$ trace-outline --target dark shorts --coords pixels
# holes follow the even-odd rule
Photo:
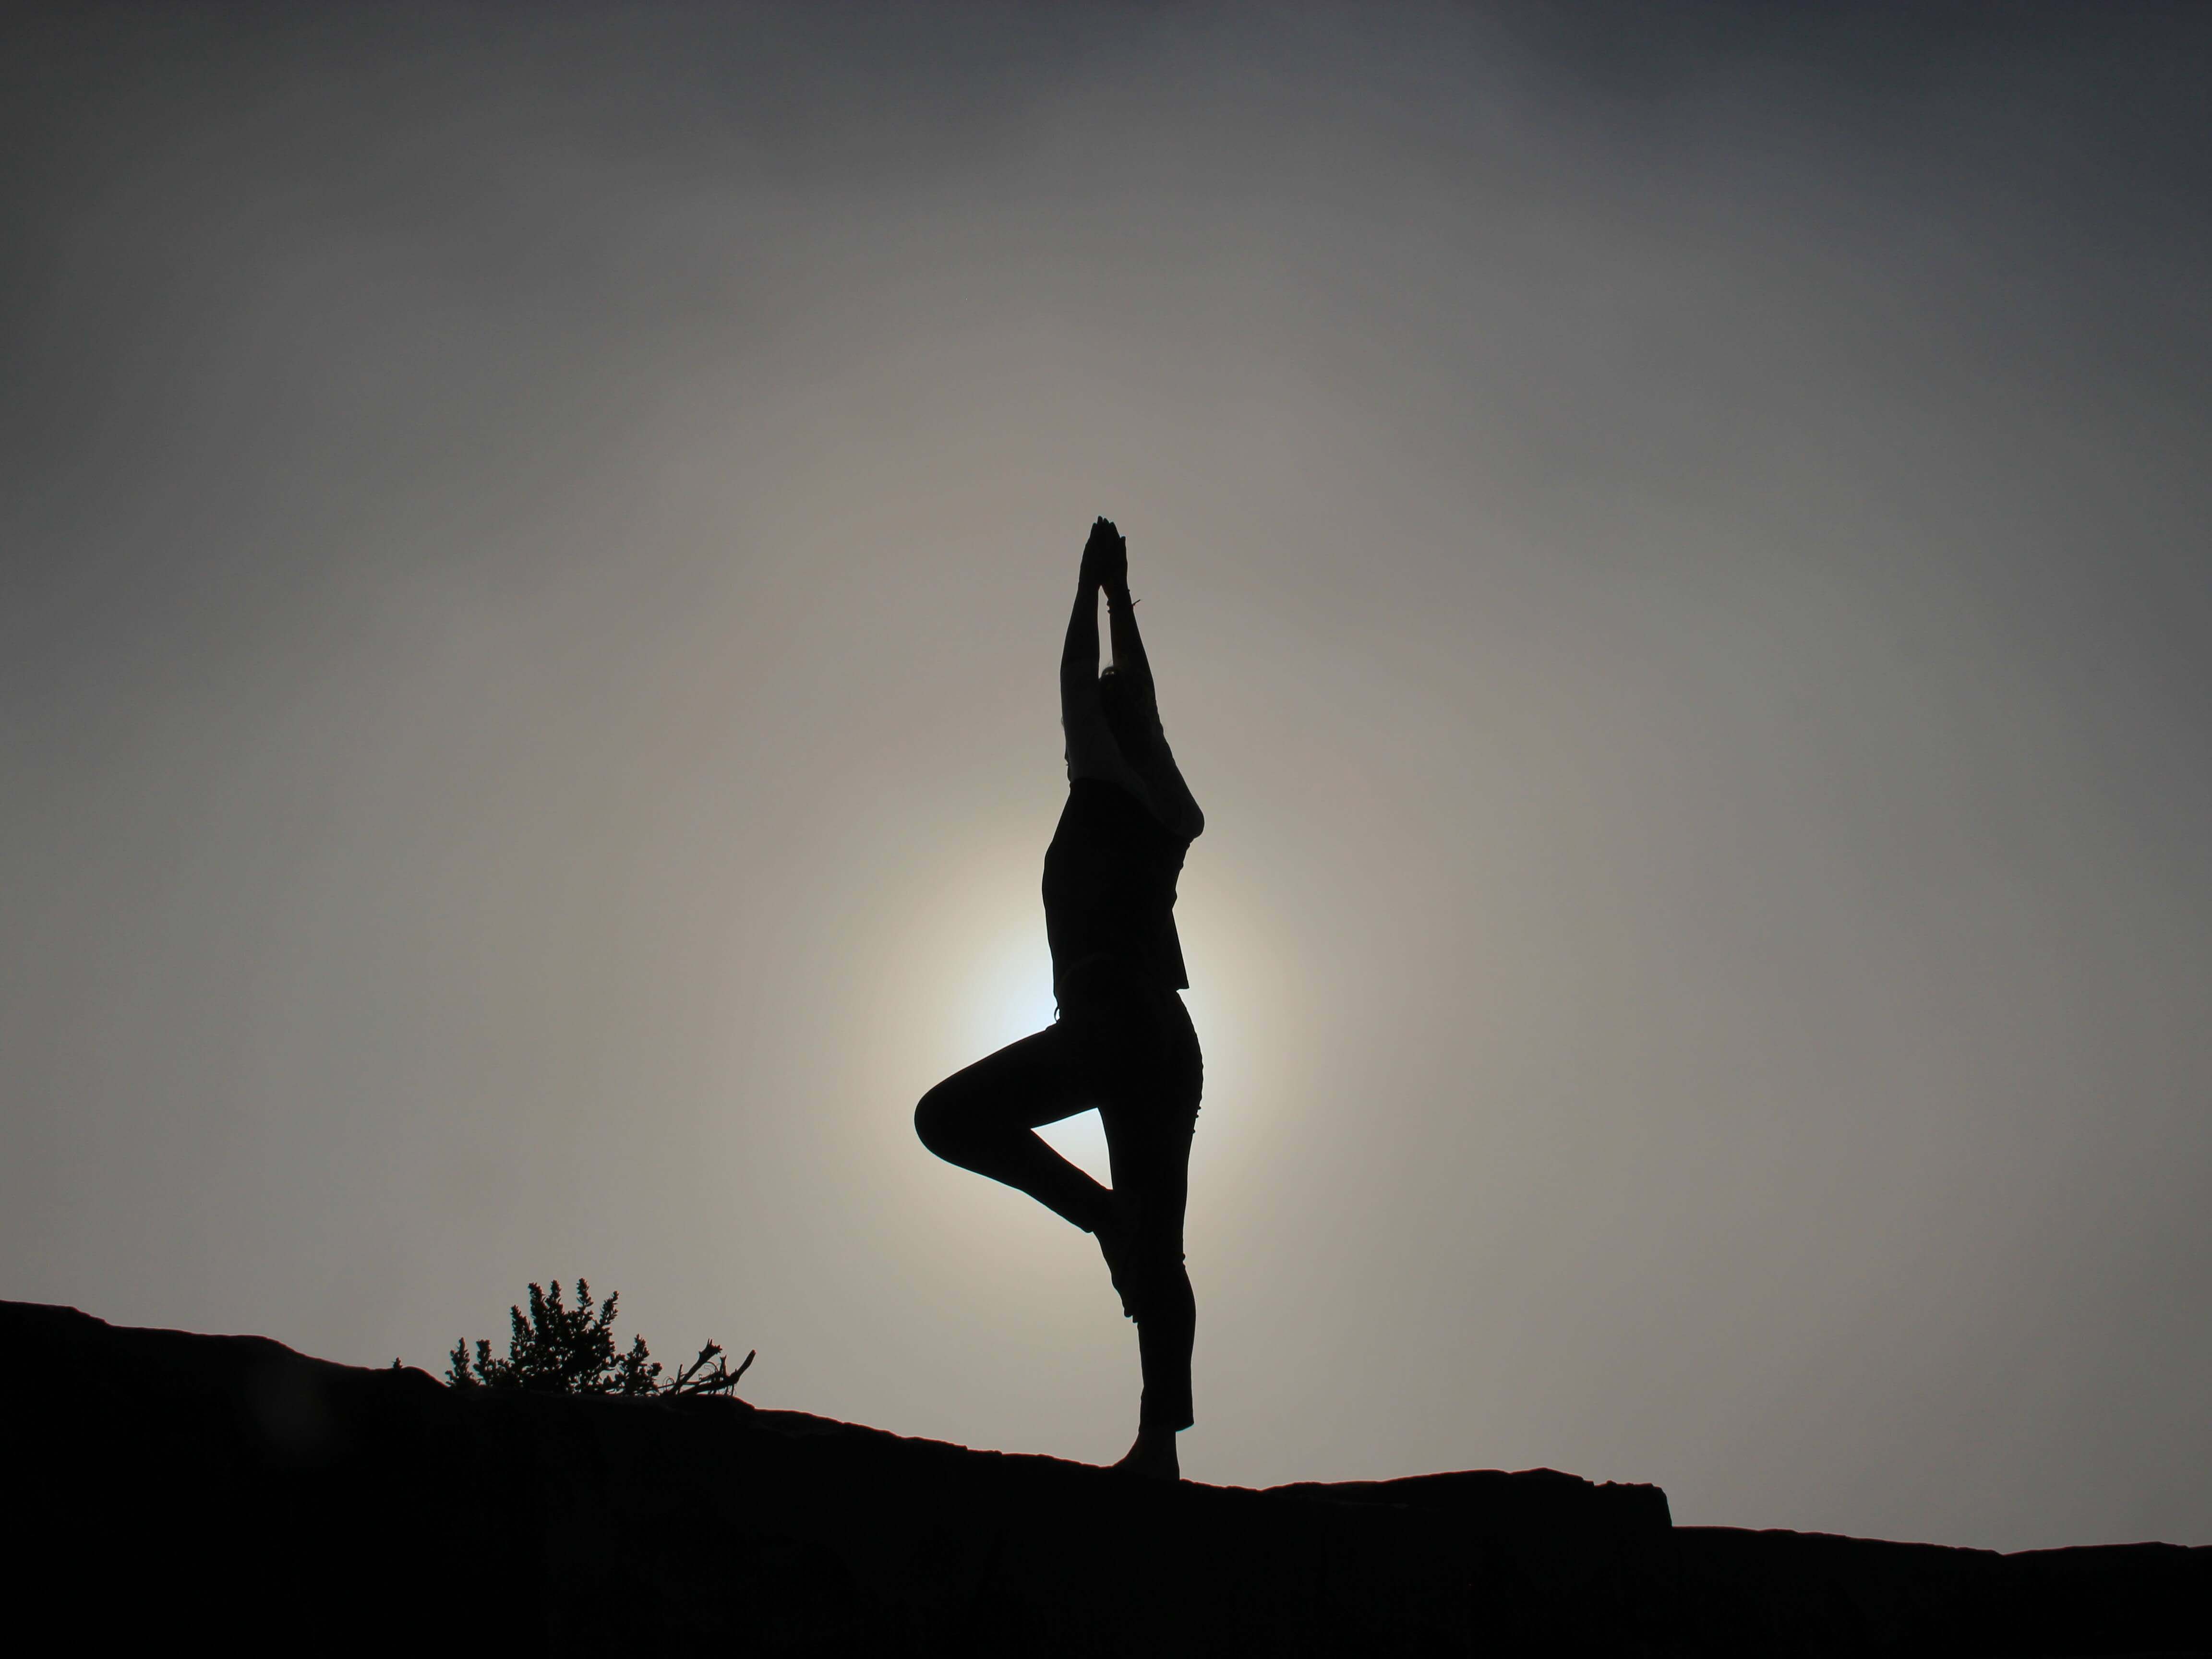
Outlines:
[[[1054,1027],[1086,1092],[1096,1092],[1101,1110],[1131,1113],[1188,1132],[1198,1114],[1203,1084],[1203,1058],[1193,1023],[1179,994],[1109,957],[1082,965],[1062,976],[1058,988],[1060,1018]]]

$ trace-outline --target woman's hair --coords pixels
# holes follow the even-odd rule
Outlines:
[[[1156,705],[1136,682],[1109,665],[1101,674],[1098,689],[1102,710],[1109,727],[1126,761],[1140,771],[1150,765],[1165,742]]]

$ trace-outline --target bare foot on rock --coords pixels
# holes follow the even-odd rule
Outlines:
[[[1170,1482],[1180,1480],[1180,1465],[1174,1433],[1141,1428],[1129,1451],[1111,1468],[1152,1480]]]

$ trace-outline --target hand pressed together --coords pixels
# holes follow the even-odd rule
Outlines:
[[[1085,580],[1110,593],[1118,592],[1127,586],[1127,543],[1112,521],[1102,516],[1095,521],[1083,552],[1083,574]]]

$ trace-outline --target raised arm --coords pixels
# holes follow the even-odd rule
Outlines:
[[[1072,726],[1077,720],[1098,714],[1099,641],[1097,617],[1098,586],[1086,558],[1080,577],[1063,645],[1060,670],[1060,689],[1063,725]]]
[[[1133,746],[1123,744],[1127,758],[1143,781],[1147,797],[1162,823],[1187,838],[1195,838],[1204,829],[1204,817],[1179,770],[1161,727],[1155,684],[1135,617],[1127,584],[1126,544],[1116,532],[1110,549],[1100,560],[1097,573],[1107,599],[1113,662],[1116,678],[1125,684],[1146,735]]]
[[[1108,605],[1112,663],[1118,675],[1124,677],[1146,708],[1157,714],[1156,688],[1133,612],[1134,601],[1128,592],[1125,561],[1103,587]]]
[[[1101,518],[1095,524],[1085,550],[1077,592],[1064,642],[1060,671],[1060,703],[1069,778],[1101,777],[1119,784],[1150,803],[1152,798],[1144,780],[1123,755],[1107,721],[1099,690],[1099,645],[1097,611],[1101,586],[1121,568],[1115,557],[1121,541],[1110,522]]]

